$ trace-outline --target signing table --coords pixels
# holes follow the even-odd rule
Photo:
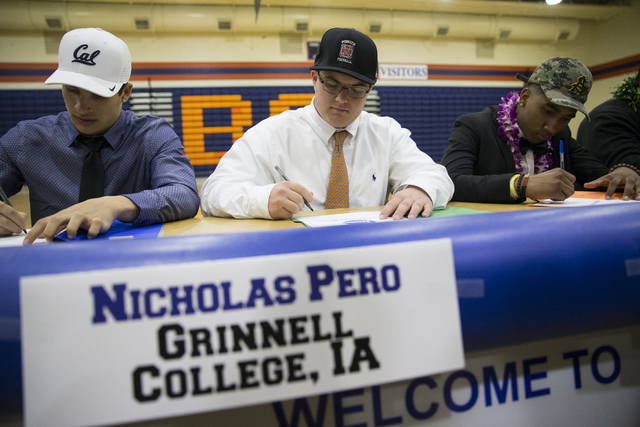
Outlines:
[[[289,229],[294,228],[306,228],[302,223],[284,220],[246,219],[240,220],[229,218],[203,217],[199,214],[194,218],[165,224],[160,234],[162,237],[173,236],[230,233]],[[460,208],[481,212],[501,212],[527,210],[534,210],[539,209],[531,207],[526,204],[515,204],[511,205],[501,204],[490,204],[455,202],[450,202],[447,208]],[[353,208],[313,211],[304,210],[294,216],[301,217],[358,212],[366,212],[379,211],[383,207],[365,207],[363,208]]]
[[[21,311],[64,314],[77,308],[66,296],[51,294],[59,287],[72,293],[81,287],[72,283],[79,277],[88,282],[82,298],[94,298],[80,317],[110,339],[129,339],[133,329],[157,316],[165,322],[152,336],[161,344],[153,351],[159,359],[126,368],[128,393],[121,398],[134,403],[130,419],[123,415],[127,406],[100,400],[100,408],[122,423],[164,417],[163,425],[283,426],[482,425],[600,425],[635,426],[640,420],[640,203],[573,208],[535,208],[524,205],[496,205],[452,203],[448,206],[481,212],[469,215],[435,217],[409,221],[314,228],[290,221],[244,220],[199,217],[164,225],[159,238],[64,243],[34,247],[0,248],[0,355],[0,422],[23,410],[23,374],[28,378],[26,400],[34,419],[64,411],[71,395],[87,408],[94,404],[92,394],[74,395],[75,382],[59,388],[51,408],[30,400],[39,388],[38,375],[49,374],[21,358],[27,329],[30,349],[42,342],[82,335],[82,328],[38,335],[32,329],[38,314],[21,319]],[[334,389],[314,392],[318,372],[301,372],[302,360],[296,349],[319,344],[325,334],[313,303],[302,320],[283,314],[283,324],[291,324],[290,353],[278,360],[265,345],[278,342],[277,319],[267,325],[259,309],[278,306],[286,314],[294,297],[321,298],[333,275],[346,299],[354,293],[350,280],[376,285],[390,296],[400,285],[396,253],[436,271],[433,259],[442,255],[442,265],[447,263],[447,246],[452,256],[465,366],[439,374],[398,377],[398,381],[358,384],[359,368],[375,374],[390,367],[374,363],[385,342],[379,336],[346,338],[351,319],[359,316],[370,322],[406,316],[402,305],[385,305],[384,299],[360,312],[336,309],[332,316],[331,362],[338,377],[345,373],[346,380]],[[312,294],[291,290],[296,273],[276,273],[273,287],[257,273],[261,268],[292,269],[304,258],[334,253],[342,263],[363,259],[354,269],[330,270],[328,261],[304,265],[317,284]],[[105,385],[117,381],[118,367],[144,347],[142,339],[112,358],[70,340],[71,346],[90,355],[77,364],[78,379],[102,368]],[[243,387],[274,396],[258,405],[228,403],[222,411],[203,410],[198,402],[243,391]],[[410,337],[418,345],[452,325],[431,320],[386,332],[388,337]],[[216,360],[236,348],[244,351],[239,362],[242,380],[232,385],[222,377],[227,371]],[[234,295],[233,269],[251,279],[251,295],[243,300]],[[185,329],[192,304],[201,311],[212,311],[211,323]],[[224,311],[231,317],[256,310],[252,322],[224,324],[214,319]],[[278,399],[279,383],[301,381],[295,399]],[[147,291],[127,288],[124,281],[105,279],[129,271]],[[213,265],[210,281],[193,282],[191,273],[201,265]],[[421,363],[422,353],[398,349],[397,360]],[[215,385],[204,380],[201,361],[207,361]],[[389,248],[379,265],[368,251]],[[429,270],[424,281],[402,286],[431,288]],[[165,294],[174,298],[174,305],[161,305]],[[356,291],[363,299],[369,288],[363,286]],[[61,351],[46,357],[73,357]],[[225,341],[223,335],[234,330],[233,340]],[[314,352],[308,350],[305,363],[310,363]],[[265,355],[251,368],[256,354]],[[370,256],[373,268],[363,268]],[[47,307],[59,298],[61,306]],[[326,214],[301,212],[299,216]],[[439,252],[429,250],[432,241]]]

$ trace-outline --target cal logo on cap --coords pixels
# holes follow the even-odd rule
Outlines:
[[[82,44],[76,48],[73,55],[75,59],[71,62],[78,62],[83,64],[92,66],[95,65],[94,58],[100,54],[100,50],[97,50],[90,54],[86,52],[79,53],[81,52],[79,51],[88,49],[88,44]]]

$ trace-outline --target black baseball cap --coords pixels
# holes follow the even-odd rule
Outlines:
[[[369,84],[375,84],[377,80],[378,59],[376,45],[370,37],[352,28],[333,28],[324,33],[316,56],[314,65],[309,69],[314,70],[325,70],[343,73]]]

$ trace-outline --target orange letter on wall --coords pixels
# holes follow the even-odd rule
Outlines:
[[[269,100],[270,110],[270,115],[273,116],[279,114],[284,111],[289,110],[293,106],[304,106],[309,105],[314,94],[280,94],[278,100]]]
[[[183,135],[185,154],[190,158],[192,165],[216,165],[226,151],[205,152],[205,134],[226,133],[231,133],[233,143],[244,134],[243,126],[252,126],[252,118],[251,101],[243,101],[241,95],[199,95],[197,96],[182,96],[181,100]],[[204,127],[203,109],[231,109],[231,126],[224,126]]]

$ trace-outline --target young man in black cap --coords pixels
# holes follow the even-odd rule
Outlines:
[[[377,70],[377,48],[369,37],[353,29],[333,28],[324,34],[311,73],[315,94],[311,104],[301,109],[287,111],[263,121],[247,131],[222,158],[214,173],[207,179],[201,190],[201,207],[204,215],[243,218],[290,218],[308,203],[315,209],[384,206],[380,216],[398,219],[407,214],[411,218],[430,215],[433,209],[443,209],[453,193],[453,185],[444,168],[418,149],[409,132],[392,119],[379,117],[363,111],[367,95],[376,82]],[[389,193],[394,195],[387,204]]]
[[[510,93],[500,105],[487,108],[481,112],[463,115],[455,123],[442,160],[457,187],[453,199],[459,201],[489,203],[522,203],[528,198],[563,200],[573,195],[576,183],[590,189],[606,185],[608,199],[618,186],[625,186],[624,199],[640,197],[640,176],[625,166],[610,171],[572,138],[568,124],[578,111],[588,117],[584,106],[592,84],[592,76],[588,68],[574,58],[558,57],[546,60],[535,69],[530,78],[519,75],[515,76],[527,83],[523,91]]]

